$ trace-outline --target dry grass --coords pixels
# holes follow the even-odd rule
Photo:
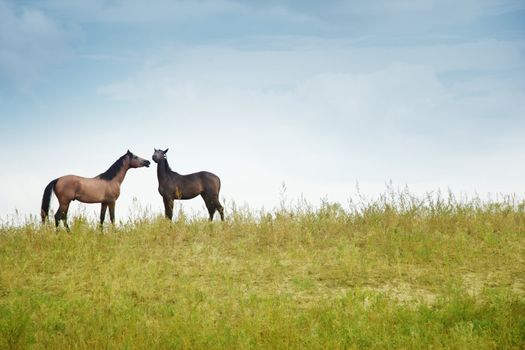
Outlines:
[[[386,348],[455,348],[462,349],[523,348],[525,343],[525,218],[522,205],[509,199],[496,203],[486,203],[476,200],[459,203],[451,197],[418,199],[403,192],[343,208],[339,204],[322,203],[317,210],[305,203],[268,213],[255,213],[231,208],[226,223],[212,222],[180,216],[178,221],[170,223],[161,218],[143,218],[100,233],[95,226],[81,217],[74,220],[71,235],[30,223],[21,226],[3,225],[0,233],[0,348]]]

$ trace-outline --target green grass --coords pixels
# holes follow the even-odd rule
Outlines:
[[[271,349],[290,348],[372,348],[523,349],[525,345],[525,216],[523,205],[511,199],[488,203],[475,199],[458,202],[451,196],[418,199],[405,193],[397,193],[377,200],[350,204],[348,208],[324,202],[316,209],[305,203],[280,209],[270,213],[229,208],[227,222],[211,222],[182,215],[172,224],[161,218],[143,218],[101,231],[81,216],[74,219],[71,234],[30,222],[17,226],[5,224],[0,228],[0,349],[47,348],[59,349],[76,348],[84,349],[263,348]]]

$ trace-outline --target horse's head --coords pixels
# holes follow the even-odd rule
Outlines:
[[[128,150],[126,154],[126,156],[129,160],[129,164],[130,168],[149,167],[150,163],[151,162],[147,160],[140,157],[139,157]]]
[[[168,150],[169,149],[163,150],[165,151],[158,149],[154,149],[154,153],[152,157],[153,161],[154,161],[157,163],[159,163],[161,160],[166,159],[166,154]]]

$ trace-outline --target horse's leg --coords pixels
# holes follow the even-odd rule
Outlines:
[[[70,231],[68,226],[67,225],[66,216],[67,218],[67,211],[69,206],[69,202],[65,202],[59,201],[59,207],[56,213],[55,214],[55,223],[56,229],[58,229],[59,223],[60,220],[64,220],[64,227],[65,225],[67,231],[69,232]]]
[[[215,213],[216,209],[213,203],[206,203],[209,214],[209,220],[210,222],[213,221],[213,217]]]
[[[54,216],[55,220],[55,224],[56,230],[58,230],[59,222],[60,221],[62,217],[62,213],[61,213],[60,209],[58,209]]]
[[[71,232],[67,222],[67,217],[68,207],[66,207],[66,208],[63,215],[63,219],[64,225],[66,229],[66,230],[69,234]]]
[[[100,227],[101,231],[103,227],[103,223],[105,219],[106,212],[108,205],[108,203],[103,203],[101,204],[100,221]]]
[[[223,207],[219,201],[218,196],[218,194],[213,194],[210,199],[205,199],[205,201],[209,201],[211,206],[213,206],[213,212],[214,214],[216,209],[219,213],[222,221],[224,221],[224,211]]]
[[[173,200],[170,199],[166,197],[163,197],[163,199],[165,210],[165,215],[167,219],[172,220],[173,212],[173,204],[174,206]]]
[[[221,219],[221,221],[224,221],[224,209],[220,202],[219,201],[218,196],[215,196],[214,199],[214,204],[220,215]]]
[[[113,226],[115,225],[115,202],[109,202],[108,204],[109,208],[110,220]]]
[[[203,193],[201,195],[204,201],[209,213],[209,221],[213,221],[213,217],[216,210],[216,208],[212,198],[210,198],[206,195]]]

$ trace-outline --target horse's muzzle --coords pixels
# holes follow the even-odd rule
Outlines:
[[[144,166],[147,167],[149,167],[150,163],[150,161],[146,160],[144,162]]]

